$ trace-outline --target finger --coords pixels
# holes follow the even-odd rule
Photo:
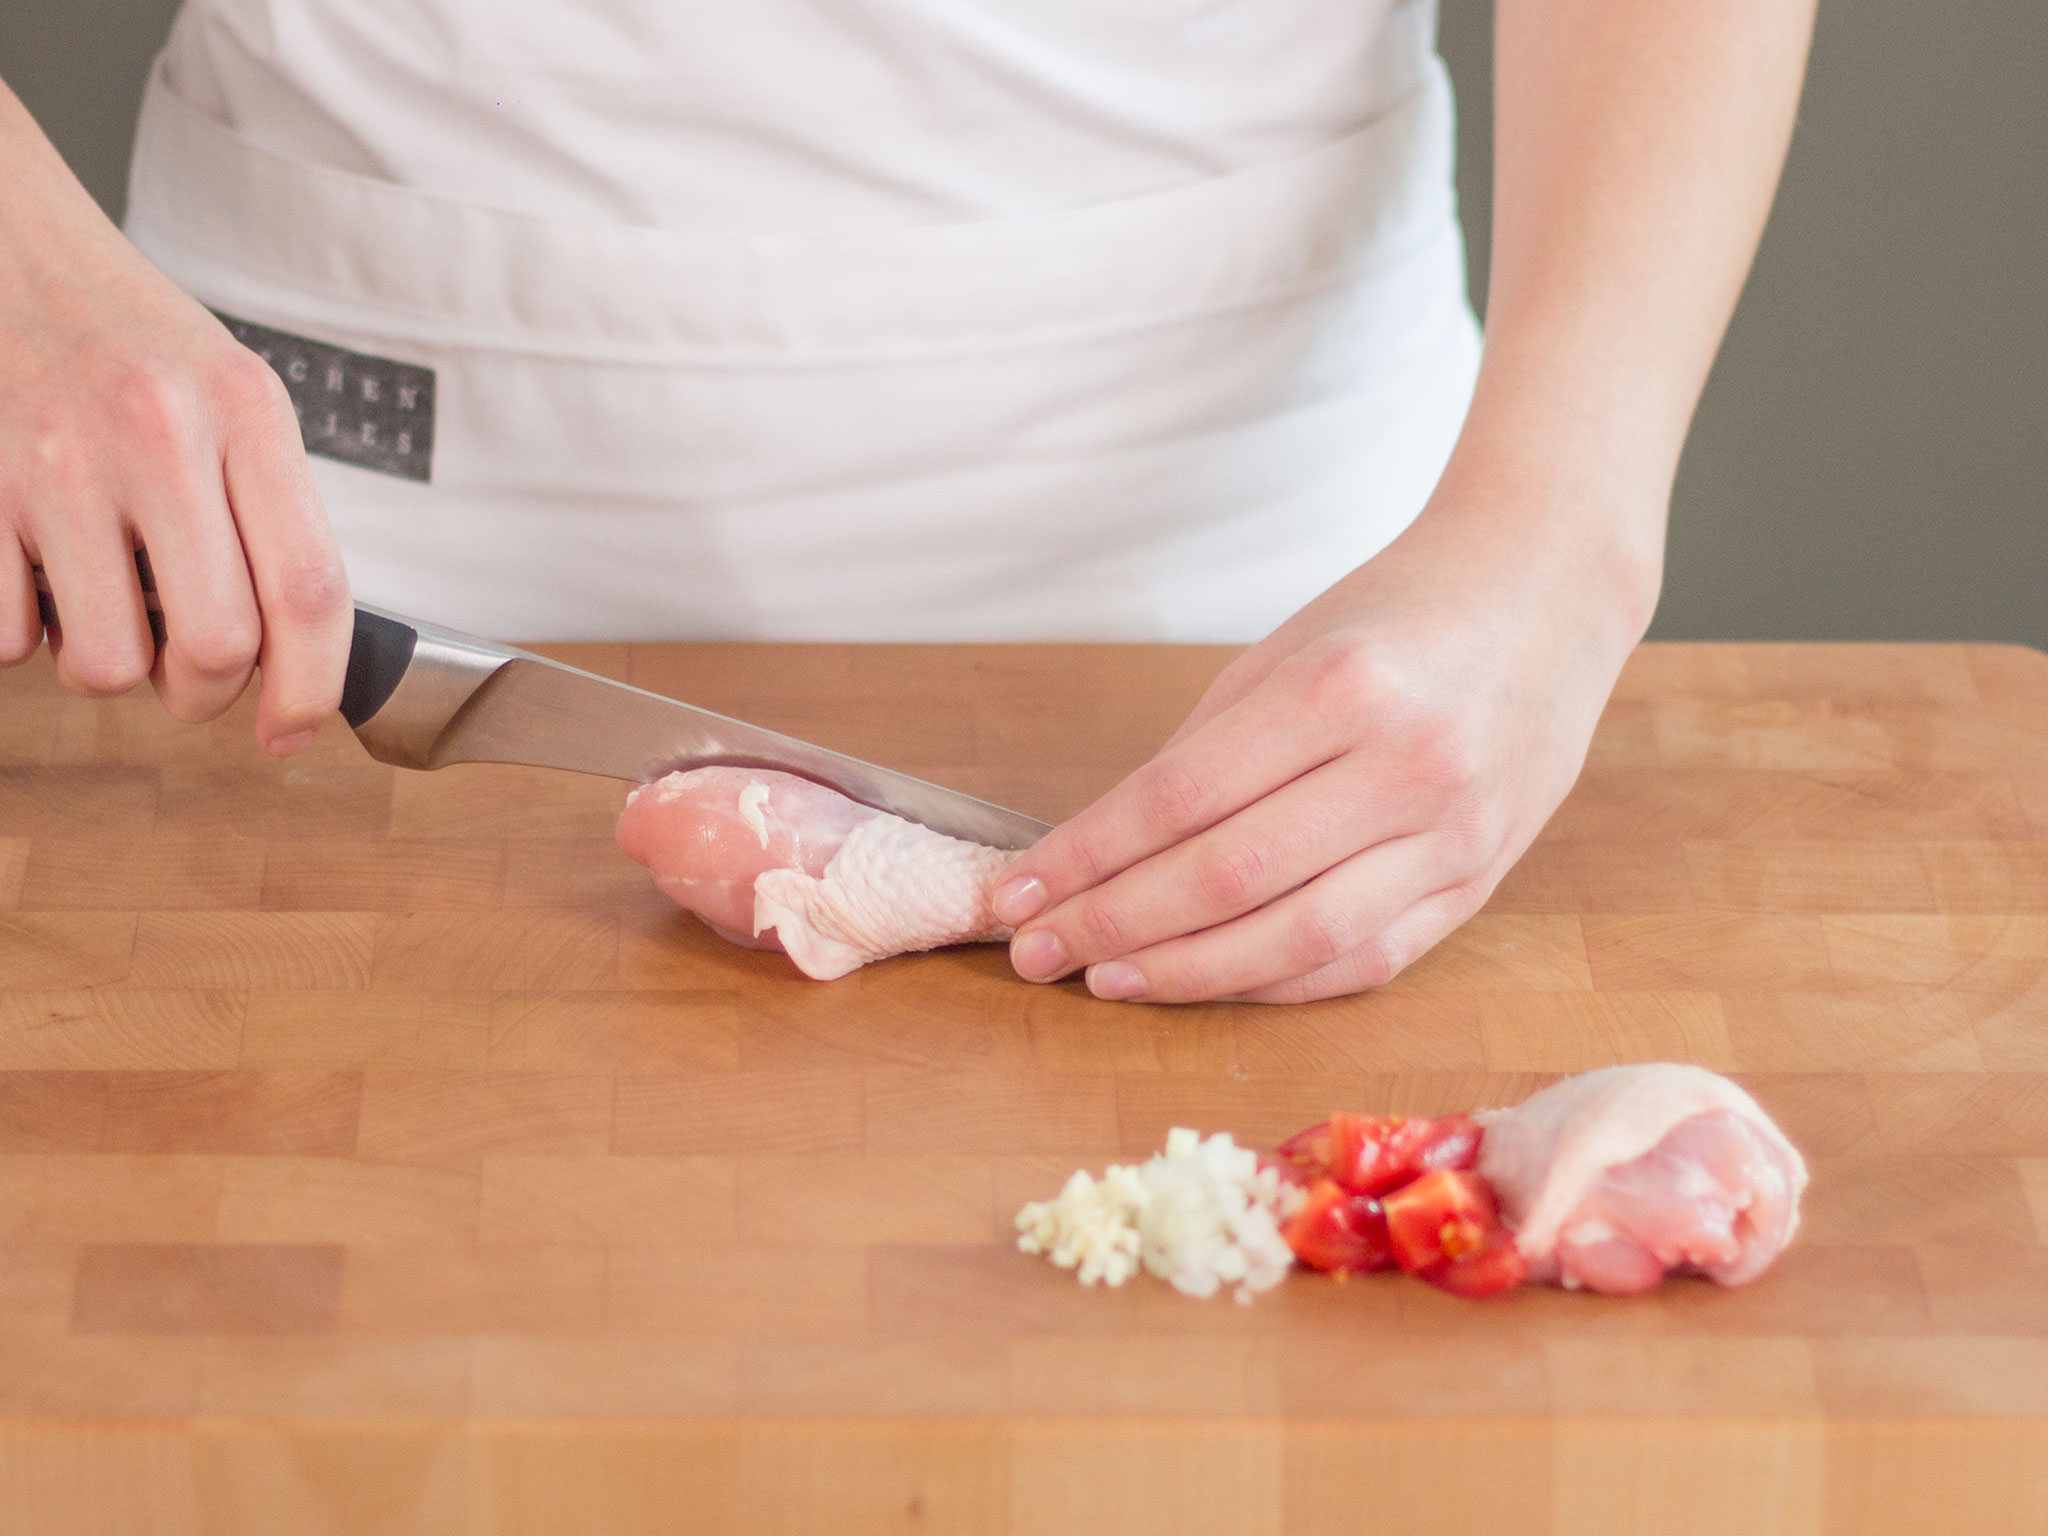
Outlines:
[[[1469,919],[1485,901],[1486,890],[1472,885],[1442,890],[1416,903],[1369,943],[1312,972],[1231,996],[1230,1001],[1257,1003],[1296,1004],[1352,994],[1385,985]]]
[[[244,352],[221,391],[229,406],[224,469],[228,500],[251,575],[262,626],[257,734],[266,749],[284,756],[298,749],[338,707],[352,632],[352,611],[345,569],[311,476],[290,402],[279,379],[255,354]]]
[[[57,620],[49,635],[60,683],[75,692],[96,698],[124,693],[147,678],[154,663],[154,650],[134,561],[134,547],[128,531],[109,510],[101,515],[69,516],[36,544]]]
[[[1288,783],[1216,826],[1143,861],[1051,909],[1015,934],[1011,948],[1020,974],[1035,981],[1207,929],[1258,908],[1318,876],[1359,851],[1429,824],[1423,787],[1401,777],[1382,784],[1369,766],[1355,756],[1328,763]]]
[[[1089,990],[1106,999],[1173,1003],[1234,996],[1317,972],[1370,945],[1421,897],[1445,885],[1447,863],[1455,854],[1449,838],[1438,834],[1416,834],[1387,840],[1359,852],[1293,891],[1234,920],[1089,967]]]
[[[1347,711],[1325,705],[1321,682],[1311,674],[1305,687],[1262,687],[1158,755],[1077,816],[1057,828],[1019,858],[992,901],[997,918],[1014,927],[1149,856],[1211,826],[1343,751],[1354,724]]]
[[[0,667],[17,665],[32,656],[42,641],[43,630],[29,557],[16,537],[0,529]]]
[[[261,622],[242,549],[216,472],[212,476],[186,475],[182,484],[160,484],[144,490],[134,518],[144,540],[166,631],[154,678],[166,708],[175,718],[192,723],[216,718],[239,697],[253,673],[261,640]]]

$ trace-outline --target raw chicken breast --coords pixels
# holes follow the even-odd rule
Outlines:
[[[1699,1272],[1728,1287],[1748,1283],[1764,1271],[1793,1236],[1808,1172],[1799,1153],[1749,1095],[1728,1080],[1693,1065],[1655,1064],[1608,1068],[1565,1079],[1511,1109],[1486,1113],[1478,1168],[1494,1189],[1533,1279],[1623,1295],[1649,1290],[1669,1271]]]
[[[783,949],[807,976],[832,980],[879,958],[951,944],[1006,940],[1012,931],[994,919],[988,897],[1015,854],[954,839],[902,818],[859,805],[836,791],[788,773],[714,766],[670,775],[631,794],[616,830],[620,848],[652,871],[659,889],[730,941],[756,947]]]

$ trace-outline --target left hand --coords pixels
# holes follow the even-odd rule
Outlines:
[[[1044,982],[1083,968],[1098,997],[1166,1002],[1221,998],[1297,1003],[1383,984],[1477,910],[1569,790],[1623,660],[1647,627],[1659,582],[1665,514],[1687,425],[1760,232],[1790,132],[1814,7],[1811,0],[1502,0],[1496,8],[1496,190],[1485,350],[1472,409],[1431,504],[1401,537],[1228,667],[1157,757],[1021,857],[994,898],[1020,975]]]
[[[1476,912],[1570,789],[1622,662],[1647,624],[1649,606],[1627,581],[1603,582],[1600,560],[1550,533],[1524,542],[1510,530],[1531,520],[1496,504],[1507,490],[1457,491],[1448,480],[1429,512],[1405,535],[1231,664],[1156,757],[1020,858],[996,896],[997,916],[1019,926],[1010,954],[1025,979],[1047,982],[1085,967],[1090,990],[1103,999],[1179,1002],[1221,998],[1291,1003],[1351,993],[1383,984]]]

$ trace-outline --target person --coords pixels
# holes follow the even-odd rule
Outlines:
[[[1379,986],[1475,912],[1563,798],[1659,591],[1665,513],[1685,431],[1760,234],[1791,132],[1814,0],[1499,0],[1496,16],[1497,195],[1485,345],[1468,309],[1451,179],[1451,103],[1427,0],[758,0],[747,7],[429,0],[187,0],[147,88],[125,237],[102,216],[12,95],[0,103],[0,663],[21,663],[43,640],[33,573],[47,579],[57,675],[74,692],[113,695],[149,679],[179,720],[216,717],[260,674],[255,731],[271,753],[297,752],[337,705],[356,596],[449,625],[507,637],[1227,641],[1248,643],[1157,756],[1021,857],[995,901],[1025,979],[1083,974],[1105,999],[1302,1001]],[[134,552],[154,571],[166,643],[152,644]]]

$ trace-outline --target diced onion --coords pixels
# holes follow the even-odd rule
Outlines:
[[[1083,1284],[1120,1285],[1141,1266],[1189,1296],[1206,1297],[1229,1285],[1240,1304],[1281,1282],[1293,1261],[1278,1228],[1301,1193],[1224,1132],[1204,1139],[1193,1129],[1175,1128],[1168,1135],[1165,1150],[1139,1165],[1112,1165],[1098,1182],[1083,1169],[1072,1175],[1056,1200],[1027,1204],[1017,1217],[1018,1248],[1075,1271]]]

